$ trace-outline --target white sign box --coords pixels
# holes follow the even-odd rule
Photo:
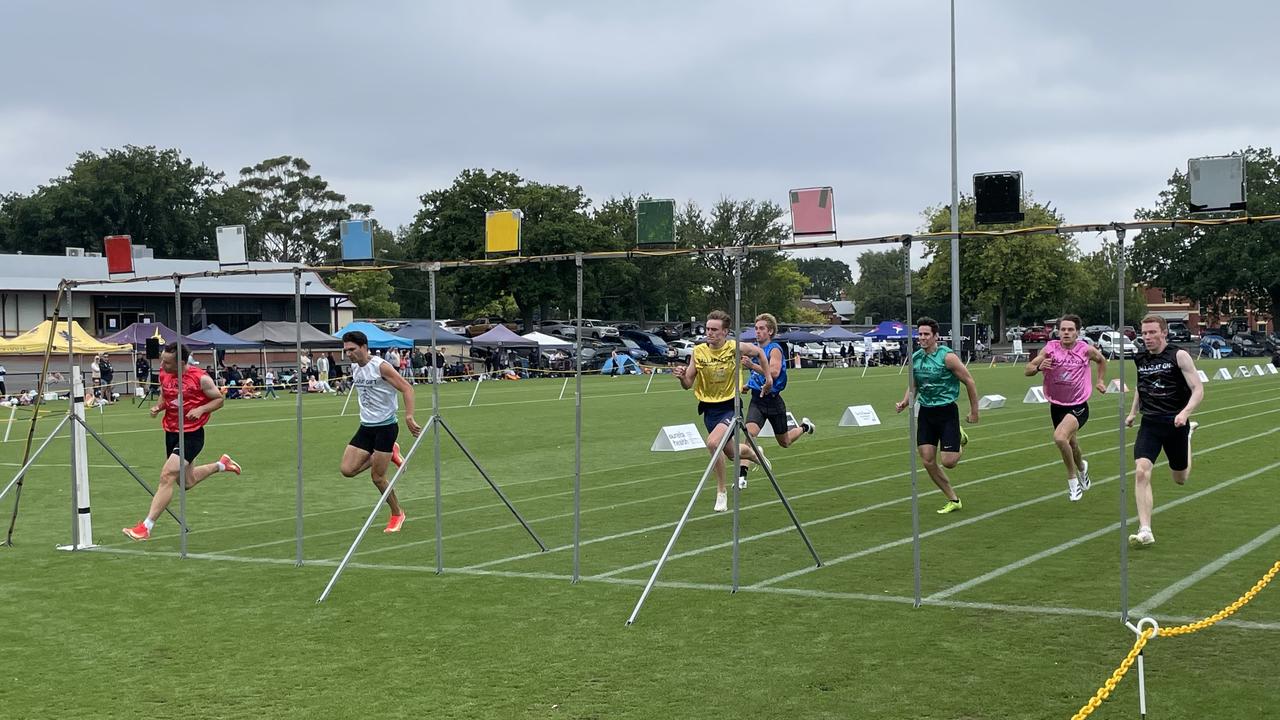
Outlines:
[[[877,414],[871,405],[860,405],[847,407],[839,424],[841,426],[863,427],[877,425],[881,424]]]
[[[1262,365],[1257,365],[1257,364],[1253,366],[1254,376],[1262,376],[1267,374]]]
[[[1005,396],[999,395],[983,395],[979,401],[979,409],[991,409],[1004,407],[1006,400]]]
[[[706,449],[706,444],[695,423],[686,425],[668,426],[662,427],[651,447],[651,451],[679,451],[697,449]]]
[[[1230,372],[1225,368],[1221,368],[1214,374],[1214,379],[1219,380],[1231,380],[1232,378]]]
[[[1208,382],[1209,378],[1206,373],[1202,370],[1197,370],[1198,376],[1201,382]]]
[[[1107,387],[1106,390],[1107,393],[1116,393],[1121,391],[1121,387],[1119,379],[1113,379]],[[1130,389],[1125,384],[1123,391],[1127,393]]]
[[[1024,398],[1023,402],[1029,404],[1047,403],[1048,402],[1043,390],[1043,386],[1035,386],[1029,388]]]
[[[772,424],[766,420],[757,437],[774,437],[775,435]],[[799,423],[791,412],[787,412],[787,426],[788,430],[799,427]]]
[[[1279,370],[1273,365],[1269,364],[1263,366],[1267,372],[1271,375],[1280,374],[1280,370]]]
[[[1242,365],[1238,367],[1234,377],[1239,378],[1246,378],[1251,377],[1250,371],[1248,370],[1247,366]]]

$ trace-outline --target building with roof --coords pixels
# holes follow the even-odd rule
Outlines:
[[[101,336],[116,332],[136,322],[161,322],[186,335],[215,323],[232,335],[262,321],[294,321],[294,274],[288,273],[200,278],[187,278],[182,281],[182,318],[176,320],[173,282],[168,280],[81,286],[72,291],[72,317],[92,335]],[[14,337],[51,317],[61,280],[110,280],[105,257],[84,255],[51,256],[0,253],[0,337]],[[327,333],[352,321],[356,309],[344,294],[331,289],[315,272],[302,273],[302,319]],[[137,276],[182,274],[220,270],[217,260],[156,259],[146,247],[134,246],[134,265]],[[247,269],[277,269],[296,267],[288,263],[248,262]]]

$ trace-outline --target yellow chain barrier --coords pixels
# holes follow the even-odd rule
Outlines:
[[[1184,625],[1161,629],[1147,628],[1142,630],[1130,651],[1117,668],[1085,705],[1072,716],[1071,720],[1085,720],[1107,699],[1128,671],[1149,640],[1158,634],[1170,637],[1189,634],[1210,627],[1233,614],[1249,602],[1280,573],[1280,561],[1277,561],[1264,576],[1239,598],[1218,612],[1204,619]]]

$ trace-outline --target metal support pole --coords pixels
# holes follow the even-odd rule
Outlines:
[[[1118,370],[1119,385],[1117,395],[1118,408],[1119,506],[1120,556],[1121,573],[1120,584],[1120,610],[1122,623],[1129,620],[1128,584],[1127,480],[1128,459],[1126,453],[1126,429],[1125,420],[1127,416],[1125,384],[1125,371],[1123,345],[1124,337],[1121,331],[1120,349],[1118,361]],[[1124,323],[1124,302],[1126,285],[1125,252],[1124,246],[1125,232],[1124,228],[1116,228],[1116,256],[1118,305],[1118,323],[1123,329]]]
[[[304,523],[303,506],[304,501],[303,480],[304,448],[303,433],[303,397],[300,372],[294,372],[298,379],[298,391],[296,395],[296,517],[295,524],[296,546],[295,566],[299,567],[303,565],[303,527]],[[302,352],[301,336],[302,332],[301,269],[294,268],[295,288],[295,349],[299,371]]]
[[[571,583],[578,583],[580,576],[581,476],[582,434],[582,401],[580,344],[583,309],[583,264],[582,253],[578,251],[575,255],[576,276],[577,328],[575,332],[575,449],[574,484],[573,562]]]
[[[725,471],[733,486],[732,551],[731,576],[731,592],[737,593],[740,576],[740,494],[739,469],[741,465],[739,431],[742,426],[742,405],[740,392],[742,361],[740,337],[742,333],[741,312],[741,274],[742,258],[745,253],[745,247],[734,249],[734,299],[733,326],[735,330],[735,358],[733,391],[734,403],[734,422],[730,432],[733,439],[733,461],[732,468]],[[720,459],[718,454],[715,459]]]
[[[174,360],[177,370],[176,382],[177,388],[177,413],[179,468],[178,486],[179,490],[180,558],[187,558],[187,533],[181,530],[186,527],[186,490],[187,464],[185,456],[186,413],[185,412],[184,383],[187,366],[183,358],[182,330],[181,277],[174,274],[175,323],[175,342],[176,350]]]
[[[545,552],[548,548],[520,514],[494,481],[490,477],[474,456],[448,425],[442,417],[436,419],[453,441],[478,471],[486,482],[517,520],[524,528],[541,550]]]
[[[814,560],[816,568],[822,566],[821,560],[802,525],[776,479],[770,466],[761,463],[761,467],[764,471],[780,500]],[[745,439],[757,456],[761,456],[759,447],[755,439],[747,432],[744,424],[743,431]]]
[[[438,382],[432,384],[432,409],[431,422],[433,434],[434,492],[435,506],[435,548],[436,574],[443,573],[442,495],[442,473],[440,451]],[[433,368],[437,351],[436,294],[436,268],[428,270],[429,280],[430,330]]]
[[[29,469],[36,461],[45,448],[67,423],[72,416],[70,415],[65,415],[55,428],[46,438],[37,449],[22,466],[11,481],[0,492],[0,500],[2,500],[7,493],[21,481]]]
[[[958,352],[963,352],[960,300],[959,292],[960,284],[959,266],[960,262],[959,212],[957,125],[955,26],[955,0],[950,3],[951,94],[951,170],[952,192],[950,220],[952,236],[950,240],[951,307],[952,325],[951,335],[953,347],[959,348]]]
[[[324,590],[317,600],[317,604],[325,601],[348,564],[369,528],[394,488],[404,471],[408,466],[421,441],[425,436],[425,431],[429,427],[423,427],[424,433],[420,433],[404,457],[402,465],[397,467],[392,477],[376,502],[362,527],[358,532],[354,541],[335,570]],[[428,420],[428,426],[434,425],[437,421],[436,416]]]
[[[73,549],[79,548],[81,544],[78,516],[78,510],[79,502],[76,472],[77,463],[79,459],[75,439],[76,433],[73,426],[71,434],[70,459],[72,545]],[[69,390],[69,397],[68,414],[74,416],[76,408],[75,391],[73,379],[75,365],[73,344],[74,307],[72,289],[68,285],[66,293],[66,298],[68,310],[67,315],[66,338],[67,336],[68,382],[72,384]]]
[[[687,521],[695,503],[713,470],[715,463],[731,436],[726,434],[717,446],[706,469],[702,475],[693,492],[689,501],[651,575],[643,590],[641,595],[626,623],[627,627],[632,625],[636,619],[641,608],[655,583]]]
[[[921,581],[921,556],[917,458],[917,414],[918,405],[913,371],[908,376],[908,394],[910,401],[908,411],[910,476],[911,480],[911,496],[913,576],[914,607],[920,607],[922,602]],[[912,330],[915,321],[912,315],[912,285],[911,281],[912,263],[910,255],[912,240],[908,235],[903,241],[904,253],[904,290],[908,327],[905,340],[906,347],[904,353],[906,363],[910,363],[913,351]]]

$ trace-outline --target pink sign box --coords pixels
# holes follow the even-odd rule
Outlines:
[[[833,189],[829,187],[817,187],[813,188],[794,189],[789,192],[794,237],[799,237],[836,234]]]

